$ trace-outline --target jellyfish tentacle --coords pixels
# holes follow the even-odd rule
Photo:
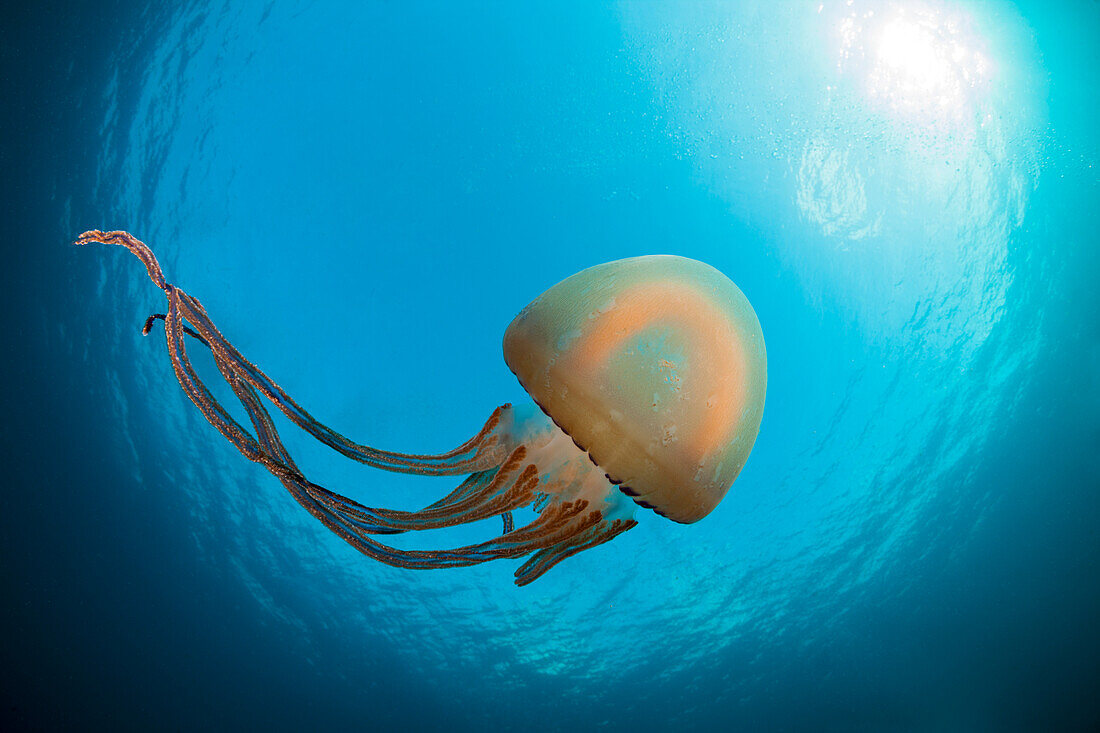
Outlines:
[[[426,515],[416,512],[399,512],[392,510],[375,510],[383,526],[411,530],[434,529],[464,524],[499,515],[503,512],[520,508],[530,503],[531,499],[530,488],[537,480],[530,477],[534,474],[529,473],[521,475],[509,488],[471,506],[451,513],[444,513],[433,515]]]
[[[608,522],[601,519],[586,530],[573,536],[566,541],[539,550],[523,565],[515,571],[516,585],[521,586],[529,584],[543,575],[560,562],[577,553],[607,542],[624,532],[637,525],[637,521],[632,519],[628,520],[618,519]]]
[[[520,557],[537,551],[540,561],[536,571],[516,578],[517,585],[527,584],[570,555],[604,541],[634,525],[634,521],[612,533],[595,534],[591,531],[603,523],[599,511],[587,512],[577,521],[589,503],[584,500],[550,505],[531,523],[503,537],[451,550],[398,550],[368,537],[371,532],[342,512],[336,512],[317,496],[320,490],[349,504],[356,503],[308,481],[298,472],[284,446],[270,417],[252,386],[219,361],[219,367],[228,378],[232,377],[230,385],[241,400],[254,425],[258,440],[266,453],[279,459],[263,463],[284,485],[296,500],[331,531],[362,553],[385,564],[412,569],[433,569],[468,566],[505,558]],[[530,484],[524,488],[529,492],[537,480],[528,466],[520,476],[527,476]],[[210,394],[195,376],[200,394]]]
[[[584,499],[560,502],[544,502],[553,486],[541,485],[537,467],[527,461],[526,447],[511,437],[513,415],[510,404],[497,408],[478,434],[450,452],[432,455],[394,453],[356,444],[315,420],[261,370],[242,356],[220,333],[198,300],[166,281],[154,254],[144,243],[125,232],[91,230],[78,237],[77,244],[96,242],[123,246],[142,261],[151,280],[166,293],[168,312],[147,317],[142,330],[147,335],[155,319],[164,321],[166,342],[173,370],[183,390],[208,421],[249,460],[263,465],[314,518],[362,554],[385,564],[409,569],[432,569],[467,566],[499,559],[533,555],[515,574],[516,585],[526,585],[572,554],[607,541],[637,524],[634,520],[607,520]],[[303,430],[341,454],[365,464],[392,471],[438,475],[468,473],[472,474],[445,497],[419,511],[408,512],[367,507],[308,480],[296,465],[282,441],[261,395]],[[444,527],[501,515],[505,533],[484,542],[447,550],[401,550],[376,541],[371,535]],[[255,435],[236,421],[216,399],[194,370],[185,345],[189,335],[209,348],[219,372],[244,407]],[[533,522],[515,529],[511,511],[534,503],[538,513]]]
[[[322,487],[316,487],[323,495],[322,500],[334,510],[350,518],[387,530],[409,531],[441,528],[488,518],[529,504],[532,499],[532,488],[537,482],[537,472],[532,465],[520,472],[515,465],[507,465],[496,473],[493,480],[480,492],[453,506],[419,511],[401,511],[363,506],[327,490]]]
[[[167,284],[158,261],[148,246],[127,232],[118,230],[114,231],[88,230],[79,235],[73,244],[84,245],[92,243],[111,244],[125,247],[139,259],[146,267],[150,279],[161,289],[165,289]]]
[[[588,502],[582,501],[555,505],[555,510],[537,518],[527,525],[506,537],[500,537],[476,544],[444,552],[449,554],[463,553],[482,558],[486,561],[496,559],[520,557],[557,542],[562,534],[568,535],[575,531],[575,517],[582,513]]]
[[[519,475],[527,449],[522,445],[517,447],[497,469],[490,481],[478,491],[471,491],[456,500],[440,506],[430,506],[422,510],[410,512],[397,510],[381,509],[377,510],[382,516],[395,518],[406,518],[417,517],[425,519],[451,517],[476,508],[503,489],[519,481]]]
[[[125,247],[145,265],[150,279],[167,294],[170,303],[174,298],[181,314],[195,329],[194,334],[226,362],[227,367],[247,381],[274,404],[293,422],[318,440],[351,459],[385,470],[433,475],[453,475],[473,472],[498,465],[511,449],[504,433],[504,415],[511,408],[508,404],[498,408],[475,436],[452,450],[437,454],[407,454],[381,450],[355,443],[318,421],[299,405],[259,368],[241,355],[217,329],[198,300],[167,282],[157,259],[145,243],[125,231],[88,230],[80,235],[75,243],[79,245],[94,243],[110,244]],[[147,318],[145,331],[152,324]],[[210,419],[207,409],[202,413]],[[211,422],[220,430],[218,422]]]
[[[452,503],[458,499],[483,490],[492,480],[498,469],[489,470],[469,475],[460,485],[443,499],[432,504],[427,508],[437,508]],[[348,498],[319,486],[314,485],[319,499],[336,512],[344,512],[351,518],[357,512],[372,510]],[[377,524],[372,524],[372,533],[401,533],[407,530],[382,527]]]
[[[332,511],[314,495],[317,487],[295,470],[278,471],[275,463],[263,463],[304,508],[331,531],[363,554],[383,563],[400,567],[450,567],[474,564],[494,559],[463,551],[408,551],[398,550],[373,540],[359,527],[340,514]],[[270,416],[253,387],[245,380],[240,379],[226,366],[233,379],[230,385],[244,406],[252,421],[260,443],[268,455],[289,457]]]
[[[304,479],[281,442],[271,438],[277,434],[267,411],[257,412],[255,405],[241,394],[242,379],[219,355],[214,358],[221,374],[237,395],[252,419],[258,435],[277,453],[273,456],[266,455],[248,433],[228,415],[197,376],[186,352],[175,298],[171,296],[170,313],[164,320],[174,364],[181,370],[178,376],[186,392],[208,419],[249,459],[266,465],[277,475],[288,471],[308,485],[310,495],[331,511],[355,523],[358,528],[369,533],[390,533],[451,526],[497,515],[528,504],[533,498],[532,487],[537,484],[537,470],[528,465],[507,490],[501,491],[507,479],[516,473],[527,449],[519,445],[504,464],[490,473],[487,481],[479,479],[478,473],[468,478],[452,495],[458,494],[457,500],[438,502],[419,512],[409,512],[369,508]]]
[[[470,475],[459,485],[447,497],[458,497],[467,496],[477,491],[483,490],[492,480],[496,472],[496,468]],[[344,511],[350,514],[359,511],[371,511],[367,507],[337,493],[317,486],[318,492],[327,505],[331,505],[334,511]],[[443,501],[430,505],[430,509],[447,503]]]
[[[398,522],[393,518],[417,514],[371,509],[310,482],[300,473],[285,448],[271,419],[254,388],[221,358],[215,359],[218,368],[242,403],[257,433],[255,439],[228,415],[194,371],[184,345],[184,332],[175,293],[171,291],[166,329],[179,378],[186,392],[214,424],[246,457],[261,456],[258,460],[282,482],[295,499],[328,528],[362,553],[387,564],[414,569],[466,566],[506,558],[523,556],[544,548],[553,548],[600,522],[599,512],[591,512],[579,523],[574,519],[587,505],[586,501],[549,505],[533,522],[500,538],[452,550],[399,550],[373,540],[368,535],[394,529]],[[537,471],[528,464],[510,489],[529,503],[538,480]],[[493,476],[515,473],[514,464],[495,470]],[[521,463],[525,452],[521,447],[514,451],[512,464]],[[487,517],[500,512],[498,508],[490,506],[490,511],[482,513]],[[332,500],[337,500],[344,506],[337,509]],[[442,526],[455,523],[443,518]],[[348,511],[358,507],[357,516]]]
[[[455,489],[440,499],[428,505],[425,509],[432,509],[452,505],[470,495],[481,490],[492,481],[499,467],[495,467],[483,471],[472,473]]]
[[[501,422],[501,417],[510,405],[497,408],[478,434],[458,447],[448,452],[434,455],[408,454],[386,451],[355,443],[318,421],[299,405],[259,368],[243,357],[220,332],[192,296],[179,291],[184,315],[209,344],[210,348],[229,363],[232,369],[262,393],[293,422],[321,442],[345,456],[373,467],[397,472],[433,475],[452,475],[481,470],[498,464],[503,457],[500,451],[489,450],[501,439],[499,432],[494,430]]]
[[[159,316],[165,322],[170,352],[174,354],[173,364],[177,364],[185,373],[179,377],[186,392],[209,420],[250,460],[267,464],[270,460],[260,452],[242,427],[229,416],[197,376],[190,362],[174,309],[171,316]],[[377,524],[378,516],[373,511],[341,495],[309,482],[312,489],[311,494],[335,512],[343,511],[362,528],[372,533],[399,533],[407,530]],[[215,362],[223,377],[233,389],[252,419],[258,434],[270,436],[277,433],[267,411],[257,412],[255,407],[240,390],[242,381],[224,360],[215,353]],[[458,498],[467,498],[473,494],[474,489],[486,487],[498,470],[494,468],[468,477],[453,493],[429,507],[433,509],[456,504]],[[279,469],[278,462],[300,476],[297,467],[281,442],[277,440],[271,443],[279,452],[274,468]],[[181,331],[208,345],[202,337],[184,326]],[[159,314],[147,318],[147,324],[151,323]],[[216,419],[209,416],[210,410],[217,413]],[[169,306],[174,308],[174,299]],[[448,497],[457,497],[449,502]],[[360,510],[356,516],[351,513]]]
[[[351,500],[309,482],[298,473],[275,473],[293,496],[327,527],[363,554],[387,564],[410,569],[433,569],[465,566],[536,553],[535,562],[525,564],[526,572],[516,574],[516,585],[525,585],[540,577],[555,565],[573,554],[606,541],[635,525],[635,521],[615,520],[609,528],[598,511],[588,512],[578,521],[588,504],[585,500],[549,505],[533,522],[500,538],[452,550],[399,550],[377,542],[364,535],[379,532],[378,527],[365,527],[342,511],[332,511],[332,505],[318,498],[319,490],[349,505],[361,506]],[[280,457],[283,464],[294,465],[252,386],[234,376],[232,385],[252,418],[260,440],[270,452]],[[521,475],[529,478],[528,493],[538,482],[530,464]],[[364,519],[378,519],[365,514]]]
[[[305,481],[304,476],[280,439],[270,415],[262,406],[254,392],[248,394],[247,387],[222,360],[215,358],[215,363],[223,377],[238,398],[252,422],[257,442],[270,457],[275,459],[275,464],[264,462],[273,473],[279,474],[273,469],[278,466],[285,467],[288,474]]]
[[[466,566],[504,558],[519,557],[537,551],[537,566],[522,574],[517,573],[517,586],[529,583],[572,554],[610,539],[634,525],[634,521],[615,520],[609,529],[598,511],[584,512],[588,504],[586,500],[550,505],[534,521],[504,537],[452,550],[398,550],[364,536],[364,530],[340,514],[331,512],[316,496],[317,485],[311,484],[299,474],[285,472],[276,475],[298,501],[327,527],[363,554],[390,565],[414,569],[431,569]],[[283,458],[285,463],[293,464],[285,450],[270,418],[250,384],[235,379],[232,385],[253,421],[260,441],[268,452]]]
[[[155,313],[147,317],[141,330],[143,336],[149,335],[154,321],[157,320],[166,321],[167,314]],[[204,338],[190,327],[184,326],[183,330],[187,334],[209,347],[209,345]]]
[[[171,360],[177,379],[184,391],[208,421],[232,444],[248,459],[255,462],[262,462],[264,454],[259,444],[213,397],[194,371],[190,363],[183,340],[184,335],[177,301],[173,293],[168,291],[169,308],[165,324],[166,339]]]
[[[502,536],[493,541],[501,550],[520,550],[515,556],[525,555],[537,550],[556,545],[597,523],[600,519],[598,511],[584,512],[588,505],[586,499],[572,502],[565,502],[548,507],[538,518],[527,525],[507,535]]]

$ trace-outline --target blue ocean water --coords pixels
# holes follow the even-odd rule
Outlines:
[[[4,11],[2,57],[6,269],[3,428],[4,729],[294,729],[335,726],[391,730],[897,730],[945,731],[1090,730],[1100,726],[1100,453],[1100,258],[1098,254],[1100,6],[1095,2],[486,3],[189,3],[153,9],[119,0],[92,8],[59,4]],[[120,248],[71,248],[67,242],[88,228],[129,229],[153,247],[169,279],[200,298],[225,335],[321,420],[360,442],[413,453],[446,449],[475,432],[496,404],[525,398],[500,356],[502,330],[521,307],[554,282],[593,264],[638,254],[671,253],[702,259],[728,274],[754,303],[768,345],[769,391],[759,439],[742,475],[714,514],[686,527],[643,512],[639,527],[517,590],[509,561],[460,570],[413,572],[370,563],[304,512],[269,474],[242,459],[202,418],[176,384],[159,331],[143,339],[140,324],[165,304],[137,261]],[[371,472],[321,449],[286,426],[287,444],[313,478],[368,504],[412,509],[438,499],[454,482]],[[441,535],[459,545],[487,527]]]

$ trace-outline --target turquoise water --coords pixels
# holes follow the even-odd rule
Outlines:
[[[636,730],[1086,730],[1100,724],[1099,543],[1100,297],[1096,296],[1100,8],[1097,4],[852,2],[795,3],[279,4],[198,2],[167,10],[40,8],[6,22],[4,144],[8,178],[4,464],[8,467],[3,539],[5,716],[13,727],[301,728]],[[153,247],[169,279],[199,297],[226,336],[317,417],[355,440],[411,453],[447,449],[474,432],[497,404],[525,398],[500,356],[503,328],[530,299],[560,279],[600,261],[663,252],[704,260],[730,276],[753,302],[767,340],[770,388],[757,447],[726,500],[705,521],[684,527],[643,512],[634,531],[569,560],[526,589],[511,585],[515,562],[436,572],[403,571],[367,561],[305,513],[267,472],[243,460],[201,417],[175,383],[159,330],[142,339],[142,320],[165,305],[138,262],[120,249],[66,247],[76,234],[88,228],[129,229]],[[454,482],[370,472],[323,450],[286,427],[287,445],[314,479],[368,504],[412,509],[440,498]],[[461,544],[500,530],[495,523],[412,540]]]

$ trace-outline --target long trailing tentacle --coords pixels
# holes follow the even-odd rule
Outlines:
[[[507,452],[500,444],[503,433],[494,429],[501,425],[503,413],[511,408],[508,404],[496,409],[479,433],[456,449],[438,455],[406,454],[380,450],[353,442],[319,422],[293,400],[272,380],[257,367],[246,359],[222,336],[197,300],[176,288],[183,314],[220,358],[224,360],[238,376],[251,384],[274,404],[294,423],[320,441],[349,458],[374,467],[397,472],[433,475],[456,475],[480,470],[497,465]]]
[[[525,446],[511,444],[506,437],[511,406],[498,407],[479,433],[454,450],[435,455],[401,454],[356,444],[317,421],[221,335],[198,300],[166,281],[157,260],[147,245],[126,232],[90,230],[79,236],[77,244],[96,242],[124,246],[143,262],[152,281],[166,293],[168,312],[148,317],[141,332],[148,334],[154,321],[163,319],[170,360],[181,387],[207,420],[249,460],[259,463],[272,473],[307,511],[360,552],[383,563],[406,568],[431,569],[472,565],[497,559],[536,554],[516,572],[516,585],[526,585],[572,554],[607,541],[636,524],[633,520],[607,521],[584,500],[536,506],[539,515],[528,525],[515,530],[511,511],[532,504],[541,495],[537,470],[526,462]],[[298,426],[339,453],[362,463],[392,471],[438,475],[472,474],[444,498],[419,511],[409,512],[367,507],[307,480],[285,448],[260,394]],[[400,550],[373,540],[372,535],[445,527],[501,515],[505,533],[496,539],[450,550]],[[209,348],[221,374],[247,412],[254,436],[225,410],[195,372],[186,349],[186,338],[191,336]]]
[[[365,555],[390,565],[416,569],[431,569],[466,566],[503,558],[518,557],[560,542],[562,536],[568,537],[577,531],[582,531],[599,522],[598,512],[591,512],[579,526],[572,520],[585,509],[586,502],[556,505],[552,511],[546,511],[527,526],[498,539],[451,550],[400,550],[380,543],[369,536],[372,532],[362,526],[361,519],[370,519],[364,515],[354,518],[338,510],[318,493],[332,494],[307,481],[293,466],[270,417],[251,385],[234,377],[231,372],[222,371],[233,378],[232,386],[250,416],[262,446],[291,470],[283,472],[273,471],[288,490],[302,505],[331,530]],[[359,506],[364,513],[375,511]],[[531,487],[527,487],[529,501]]]
[[[380,543],[369,536],[388,530],[423,529],[454,524],[437,508],[423,521],[417,512],[397,512],[366,507],[308,481],[300,472],[287,452],[267,411],[254,388],[235,374],[223,360],[215,359],[218,367],[249,415],[257,436],[255,442],[238,424],[217,426],[246,456],[260,448],[260,462],[272,472],[301,504],[332,531],[365,555],[390,565],[416,569],[432,569],[472,565],[504,558],[519,557],[555,544],[599,522],[599,512],[590,512],[580,524],[573,520],[584,510],[586,502],[556,505],[553,511],[545,511],[530,524],[495,540],[450,550],[400,550]],[[171,311],[166,321],[187,394],[214,400],[193,369],[183,343],[184,330]],[[528,465],[504,495],[514,497],[507,505],[515,507],[532,502],[537,478]],[[522,445],[485,486],[502,483],[504,476],[515,475],[517,465],[523,461]],[[481,514],[486,517],[499,513],[499,506],[487,501]],[[213,409],[219,420],[231,421],[221,409]]]
[[[370,466],[398,472],[434,475],[458,475],[483,470],[500,464],[511,450],[504,438],[509,404],[497,408],[477,434],[455,449],[435,455],[409,454],[387,451],[356,443],[319,422],[287,394],[257,366],[246,359],[224,337],[209,318],[201,304],[193,297],[166,281],[157,259],[148,246],[127,232],[91,230],[80,235],[75,243],[81,245],[91,243],[111,244],[125,247],[144,263],[151,280],[166,293],[171,306],[174,302],[179,313],[194,329],[193,334],[197,336],[238,375],[266,397],[293,422],[321,442],[352,459]],[[152,324],[147,320],[146,329]]]
[[[540,549],[523,565],[515,571],[516,584],[522,586],[531,583],[563,560],[582,551],[610,541],[620,534],[637,525],[637,521],[633,519],[617,519],[610,522],[603,521],[554,545]]]

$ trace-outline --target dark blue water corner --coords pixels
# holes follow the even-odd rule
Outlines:
[[[0,726],[5,730],[300,729],[435,730],[1088,731],[1100,726],[1100,294],[1100,241],[1094,219],[1100,207],[1100,6],[1095,2],[836,1],[713,3],[130,3],[6,6],[0,19],[0,161],[3,171],[3,472]],[[224,335],[320,420],[361,443],[417,454],[447,449],[476,432],[495,406],[527,397],[500,354],[505,326],[536,294],[597,263],[652,253],[707,261],[735,282],[755,308],[767,346],[768,390],[758,440],[730,495],[702,522],[680,525],[644,510],[632,531],[568,559],[527,587],[513,586],[514,561],[419,573],[368,560],[306,513],[271,474],[242,458],[188,401],[171,368],[160,323],[144,338],[140,325],[166,303],[137,260],[120,248],[69,246],[82,230],[127,229],[152,246],[168,279],[198,297]],[[280,434],[309,477],[368,505],[413,510],[442,498],[456,481],[371,471],[326,450],[278,417]],[[500,521],[439,536],[462,545],[500,531]],[[198,373],[214,382],[218,370],[196,350]],[[393,537],[401,549],[432,545],[429,539]]]

